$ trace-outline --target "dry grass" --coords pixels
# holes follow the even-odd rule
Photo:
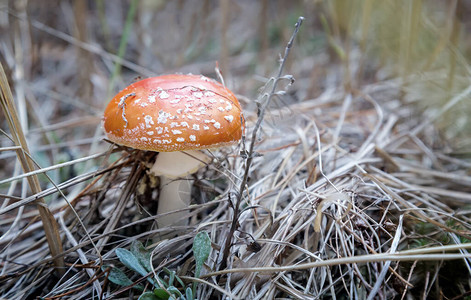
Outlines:
[[[111,265],[124,271],[136,283],[145,285],[146,279],[124,267],[114,251],[119,248],[129,249],[134,241],[142,241],[152,253],[153,276],[166,268],[175,271],[188,286],[197,281],[197,298],[272,299],[276,298],[455,299],[471,296],[471,193],[469,115],[471,87],[469,61],[471,45],[465,41],[470,9],[464,1],[413,1],[385,1],[379,7],[367,0],[325,2],[224,2],[220,9],[211,10],[212,1],[202,1],[196,10],[192,1],[138,1],[134,17],[129,3],[122,1],[112,7],[106,0],[93,3],[63,2],[46,10],[35,2],[3,4],[0,53],[16,106],[19,126],[11,130],[2,116],[0,146],[0,298],[88,299],[137,298],[142,292],[110,283],[102,265]],[[158,182],[146,172],[157,154],[112,146],[104,141],[100,126],[101,113],[111,95],[138,76],[177,72],[201,73],[216,78],[215,60],[221,63],[226,84],[238,94],[247,123],[246,144],[211,152],[214,161],[194,176],[193,204],[188,211],[189,226],[157,228]],[[238,193],[248,161],[239,151],[247,148],[259,117],[256,101],[267,75],[277,70],[277,53],[282,53],[299,14],[307,17],[283,72],[297,79],[287,90],[281,81],[254,142],[255,152],[245,188]],[[208,231],[213,248],[200,278],[194,278],[193,238],[199,231]],[[35,206],[43,198],[57,225],[64,252],[52,258],[51,240],[44,235],[47,225]],[[221,261],[234,213],[231,204],[240,196],[242,204],[225,269]],[[22,132],[30,150],[13,138]],[[29,164],[28,152],[37,164],[21,170],[21,162]],[[38,180],[38,189],[29,188],[28,181]],[[3,116],[12,116],[12,111],[4,108]]]

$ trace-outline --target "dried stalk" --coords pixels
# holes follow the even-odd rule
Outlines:
[[[292,35],[285,49],[284,55],[280,62],[279,70],[277,76],[269,80],[268,83],[272,82],[272,88],[270,93],[261,95],[261,100],[266,99],[264,103],[259,107],[258,118],[252,133],[249,149],[246,154],[244,175],[239,188],[235,203],[232,203],[234,213],[230,229],[223,248],[223,256],[219,270],[222,270],[226,268],[227,264],[227,259],[229,255],[232,242],[232,238],[238,226],[238,219],[240,210],[240,206],[249,175],[252,162],[255,155],[254,150],[255,143],[257,139],[257,135],[264,117],[267,108],[276,92],[277,85],[281,79],[288,79],[293,80],[291,76],[282,76],[284,66],[296,36],[301,26],[304,19],[303,17],[299,17]]]
[[[454,260],[461,260],[467,258],[471,258],[470,254],[450,253],[413,254],[409,254],[409,250],[392,253],[385,253],[361,255],[350,257],[344,257],[318,261],[307,263],[303,263],[284,266],[272,267],[261,267],[239,268],[228,269],[209,273],[201,276],[202,279],[223,274],[236,273],[253,273],[257,272],[266,274],[271,273],[292,271],[310,269],[328,266],[344,265],[349,264],[358,264],[372,262],[403,261],[431,261]],[[469,247],[469,244],[460,244],[458,249],[465,249]],[[441,247],[431,247],[429,248],[425,248],[425,250],[434,250]]]
[[[29,149],[13,102],[13,98],[3,67],[0,63],[0,87],[1,91],[0,96],[2,108],[10,129],[11,134],[11,138],[15,146],[20,147],[16,152],[18,158],[25,173],[35,170],[34,162],[30,157]],[[54,264],[57,270],[61,275],[64,271],[64,259],[61,255],[63,251],[62,244],[57,223],[43,198],[38,198],[34,202],[37,206],[43,225],[52,258],[55,257]],[[32,193],[36,194],[41,192],[41,188],[38,177],[35,175],[27,177]]]

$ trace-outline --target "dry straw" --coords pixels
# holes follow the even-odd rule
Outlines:
[[[9,138],[16,147],[15,149],[17,156],[22,168],[25,173],[32,172],[36,169],[36,165],[30,155],[27,142],[17,114],[11,91],[2,65],[0,63],[0,73],[1,105],[10,130]],[[39,197],[32,202],[36,205],[43,224],[43,227],[52,257],[54,258],[54,264],[59,274],[64,274],[64,259],[62,255],[62,243],[57,223],[53,215],[47,206],[43,198]],[[27,177],[27,179],[31,190],[33,194],[37,194],[41,192],[41,187],[36,173]]]
[[[108,153],[106,142],[86,136],[86,126],[72,131],[71,123],[80,126],[83,114],[68,122],[54,115],[42,128],[33,128],[32,142],[38,132],[60,132],[60,144],[51,143],[40,149],[56,149],[67,143],[81,155],[64,162],[54,161],[41,170],[30,159],[13,108],[13,101],[4,76],[2,80],[2,106],[10,123],[12,140],[0,149],[3,158],[12,158],[16,152],[24,172],[9,170],[14,175],[0,180],[15,196],[1,195],[0,219],[2,260],[0,264],[0,297],[21,299],[33,295],[51,299],[66,298],[75,299],[135,297],[141,292],[134,289],[166,268],[176,272],[187,285],[197,282],[197,298],[270,299],[281,297],[301,299],[336,298],[366,299],[463,297],[469,294],[471,267],[470,249],[471,231],[469,151],[454,152],[452,141],[437,130],[441,122],[470,100],[469,67],[447,32],[457,33],[454,18],[446,18],[445,31],[438,31],[430,21],[433,16],[421,11],[427,1],[332,1],[313,6],[312,17],[321,9],[325,19],[307,18],[285,69],[297,79],[287,92],[274,93],[263,118],[252,100],[240,97],[247,123],[247,137],[254,136],[252,156],[235,148],[211,152],[214,160],[195,176],[192,206],[182,211],[190,222],[189,226],[156,227],[159,216],[155,216],[158,182],[145,172],[157,154],[120,148]],[[161,18],[172,14],[164,7],[148,9],[152,1],[139,1],[138,17],[133,26],[128,61],[109,53],[97,46],[41,23],[16,15],[22,21],[30,21],[31,28],[62,41],[61,53],[83,55],[76,47],[88,52],[98,70],[92,77],[98,95],[113,63],[121,63],[133,74],[152,75],[148,68],[161,67],[152,57],[166,58],[173,63],[177,57],[183,58],[191,43],[208,45],[213,20],[233,12],[212,10],[205,6],[179,9],[180,22],[189,22],[188,39],[168,39],[154,47],[145,47],[145,41],[161,41],[163,26],[157,26]],[[27,205],[55,195],[45,222],[57,219],[66,250],[55,249],[68,260],[65,277],[55,277],[52,265],[56,255],[49,255],[38,212]],[[241,92],[250,95],[250,85],[264,85],[246,74],[261,55],[245,50],[232,52],[231,42],[245,42],[241,36],[217,31],[232,38],[222,41],[231,53],[221,53],[233,67],[226,79],[227,84],[243,82]],[[153,272],[141,277],[128,269],[117,259],[116,248],[128,249],[135,240],[143,242],[152,253]],[[194,235],[205,230],[211,238],[212,250],[199,279],[193,277],[195,265],[191,250]],[[125,272],[132,280],[132,286],[120,287],[110,283],[105,265],[111,265]],[[97,126],[101,110],[74,103],[71,90],[56,88],[71,94],[60,100],[77,111],[96,114],[89,124]],[[37,177],[70,169],[76,172],[60,178],[56,187],[38,188]],[[271,32],[275,13],[271,1],[263,1],[264,15],[260,20],[260,32]],[[325,28],[321,35],[327,42],[321,53],[314,53],[316,39],[308,34],[320,28],[320,21]],[[270,50],[270,40],[262,48],[268,70],[281,47],[278,43]],[[416,108],[417,99],[444,100],[426,114]],[[20,181],[31,181],[31,195],[18,195],[15,186]],[[56,67],[60,78],[75,78],[69,63]],[[211,62],[192,65],[200,73],[213,73]],[[86,154],[90,141],[103,146],[101,154]],[[57,93],[54,84],[43,103],[54,106]],[[462,1],[447,1],[448,15],[452,16]],[[240,1],[240,21],[250,20],[243,6],[254,1]],[[163,57],[161,46],[182,51]],[[58,87],[74,87],[75,82],[57,80]],[[109,11],[114,20],[120,20],[123,11]],[[204,35],[192,39],[195,23]],[[157,63],[143,67],[131,62],[140,60]],[[436,91],[444,85],[451,85],[444,96]],[[286,29],[287,18],[280,18],[279,28]],[[153,244],[155,236],[173,236]],[[297,1],[298,5],[311,5],[313,1]],[[94,41],[100,41],[96,32],[90,32]],[[439,33],[434,40],[428,27]],[[67,139],[75,134],[83,141]],[[180,2],[166,1],[170,8]],[[428,39],[413,42],[413,36]],[[92,168],[81,168],[86,160]],[[56,225],[50,225],[52,233],[57,233]],[[469,144],[469,139],[460,140],[461,145]],[[59,190],[70,198],[69,205]],[[63,10],[73,12],[65,2]],[[14,61],[4,50],[8,62]],[[208,58],[205,46],[200,48]],[[189,72],[183,67],[177,72]]]

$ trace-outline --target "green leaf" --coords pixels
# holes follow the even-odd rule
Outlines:
[[[201,270],[202,266],[209,256],[211,249],[211,241],[209,236],[207,232],[200,232],[195,236],[193,244],[193,252],[196,264],[195,273],[195,277],[199,277]]]
[[[174,280],[176,279],[181,286],[183,287],[185,286],[182,280],[176,275],[175,271],[169,269],[165,267],[163,267],[163,271],[169,275],[168,285],[166,285],[166,287],[174,285]]]
[[[140,300],[160,300],[160,298],[159,298],[152,292],[146,292],[142,294],[141,294],[139,298],[137,299]]]
[[[174,286],[171,286],[167,289],[171,294],[176,295],[179,297],[182,297],[182,295],[180,291],[175,287]]]
[[[173,286],[175,277],[175,271],[171,271],[169,275],[168,285],[171,286]]]
[[[117,268],[112,267],[108,265],[104,265],[101,267],[102,271],[106,272],[109,268],[108,279],[113,283],[123,286],[128,286],[133,284],[133,281],[129,279],[125,273],[119,269]]]
[[[159,277],[159,275],[157,275],[157,278],[156,278],[158,282],[158,283],[155,284],[156,288],[158,286],[162,286],[166,288],[169,286],[164,280]],[[160,284],[160,285],[158,284],[159,282]]]
[[[137,241],[133,241],[131,245],[131,249],[130,249],[133,255],[138,259],[140,263],[147,271],[147,272],[151,272],[153,268],[150,262],[151,252],[145,248],[141,242],[136,240]]]
[[[185,290],[186,294],[186,299],[189,300],[193,300],[194,298],[192,290],[190,287],[187,287],[186,292]]]
[[[163,289],[159,288],[155,288],[153,292],[159,300],[165,300],[169,299],[169,293]]]
[[[186,286],[185,285],[182,280],[181,280],[179,276],[175,275],[175,278],[182,287]]]
[[[122,248],[118,248],[115,252],[119,259],[124,265],[130,269],[135,271],[140,274],[140,275],[145,276],[148,274],[147,270],[141,265],[139,260],[133,253],[128,250]]]

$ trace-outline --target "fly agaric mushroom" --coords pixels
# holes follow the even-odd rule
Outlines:
[[[153,174],[160,177],[160,191],[158,209],[158,215],[188,207],[190,202],[191,186],[187,177],[209,161],[209,157],[196,150],[215,148],[232,144],[240,139],[242,134],[243,118],[239,102],[232,92],[219,83],[204,76],[192,75],[177,75],[160,76],[146,79],[131,84],[116,95],[109,103],[104,114],[103,126],[109,140],[121,145],[137,149],[160,152],[151,170]],[[172,224],[181,224],[186,222],[180,220],[185,213],[176,213],[159,218],[158,224],[162,227]]]

